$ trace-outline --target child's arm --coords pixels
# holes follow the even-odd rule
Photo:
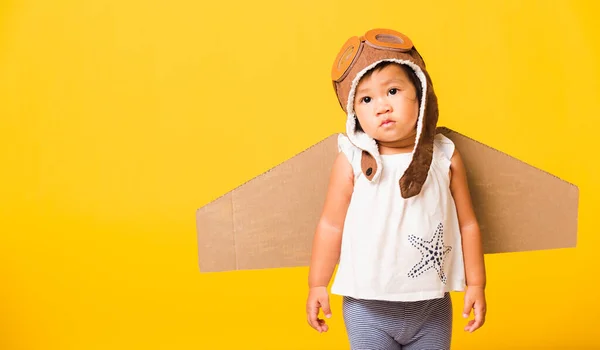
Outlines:
[[[310,325],[320,332],[327,331],[328,327],[322,319],[318,319],[319,308],[322,308],[327,317],[330,317],[329,300],[327,292],[327,288],[340,255],[342,234],[345,218],[353,191],[354,183],[354,176],[352,167],[345,155],[341,151],[335,160],[332,170],[328,189],[321,217],[317,226],[313,242],[308,282],[310,290],[307,302],[307,318]]]
[[[483,251],[479,226],[473,208],[471,198],[468,187],[466,171],[460,155],[456,149],[451,160],[451,175],[450,186],[457,210],[461,235],[466,277],[467,291],[465,294],[465,304],[463,314],[467,318],[473,308],[476,320],[471,320],[465,328],[466,331],[472,332],[482,326],[485,321],[486,307],[485,294],[486,276]]]

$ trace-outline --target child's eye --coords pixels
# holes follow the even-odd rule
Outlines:
[[[389,94],[392,95],[394,95],[399,91],[395,88],[393,88],[389,90]]]
[[[362,98],[361,101],[361,102],[368,103],[371,101],[371,98],[367,96],[366,96]]]

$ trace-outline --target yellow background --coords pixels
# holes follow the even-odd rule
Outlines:
[[[598,1],[355,1],[151,1],[129,0],[80,1],[4,0],[0,7],[0,350],[127,349],[347,349],[339,298],[334,296],[331,332],[321,335],[311,330],[305,322],[306,268],[201,275],[197,266],[195,209],[343,128],[345,119],[332,90],[329,74],[333,58],[346,39],[374,27],[392,27],[410,36],[426,60],[439,98],[441,123],[580,186],[580,223],[578,247],[573,249],[487,256],[489,317],[484,328],[470,335],[461,331],[465,321],[456,317],[453,349],[599,349],[598,255],[598,147],[600,89]],[[456,316],[462,307],[461,294],[453,295]]]

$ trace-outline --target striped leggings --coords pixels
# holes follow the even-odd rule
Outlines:
[[[446,293],[443,298],[411,302],[402,302],[356,299],[347,296],[343,298],[343,314],[347,332],[352,350],[411,350],[450,349],[452,326],[452,306],[450,294]]]

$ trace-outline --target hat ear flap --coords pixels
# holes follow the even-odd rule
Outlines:
[[[423,128],[417,143],[412,160],[399,182],[400,190],[402,197],[406,199],[419,194],[426,180],[433,158],[433,144],[436,131],[436,127],[439,113],[438,109],[437,100],[429,75],[425,73],[427,80],[427,93],[425,110],[423,116]]]

